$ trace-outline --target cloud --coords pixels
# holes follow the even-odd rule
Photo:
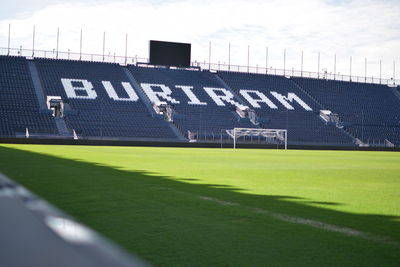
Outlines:
[[[51,50],[56,47],[56,29],[60,26],[60,50],[79,51],[79,31],[83,28],[83,51],[89,53],[102,53],[102,32],[106,31],[106,53],[124,55],[125,45],[125,32],[129,35],[128,55],[148,56],[148,41],[152,39],[188,42],[192,43],[192,60],[208,61],[208,44],[212,41],[212,61],[228,62],[228,47],[231,42],[231,64],[247,65],[247,50],[250,45],[250,64],[262,66],[266,64],[266,46],[269,50],[268,65],[277,68],[283,68],[283,48],[287,49],[287,68],[300,69],[301,51],[304,51],[304,70],[317,71],[317,52],[321,52],[321,67],[333,71],[334,54],[337,54],[337,71],[344,74],[349,72],[349,57],[353,55],[353,74],[364,75],[364,58],[368,56],[368,75],[379,76],[379,59],[383,60],[383,73],[391,77],[393,60],[400,62],[400,21],[398,17],[400,6],[396,1],[360,0],[347,1],[319,0],[301,1],[297,0],[247,1],[243,0],[199,1],[190,0],[186,1],[92,1],[55,2],[29,14],[25,13],[23,17],[16,15],[14,19],[0,20],[0,46],[7,46],[8,24],[12,25],[12,47],[32,48],[32,27],[36,24],[36,48]]]

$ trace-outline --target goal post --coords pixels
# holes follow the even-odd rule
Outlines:
[[[270,129],[250,128],[235,128],[231,130],[227,130],[227,132],[233,139],[233,148],[236,149],[236,147],[237,139],[243,136],[255,136],[259,137],[259,136],[263,137],[267,140],[273,142],[283,142],[284,144],[284,148],[286,151],[287,147],[287,130],[285,129]]]

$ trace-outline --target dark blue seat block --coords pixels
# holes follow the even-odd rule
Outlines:
[[[291,142],[307,142],[337,144],[352,144],[352,139],[336,127],[326,125],[319,117],[319,113],[320,107],[316,102],[304,93],[297,87],[287,77],[259,74],[228,72],[219,72],[218,75],[239,95],[241,89],[254,90],[261,92],[276,105],[277,109],[270,108],[266,103],[260,103],[260,108],[253,108],[261,119],[261,121],[266,121],[263,125],[264,128],[279,129],[288,129],[288,140]],[[270,92],[276,92],[284,96],[288,96],[288,93],[294,93],[312,109],[312,111],[307,111],[295,101],[289,103],[295,109],[291,110],[286,109]],[[250,102],[246,101],[247,105],[252,107]]]
[[[328,109],[338,114],[341,121],[348,123],[352,125],[345,128],[356,137],[365,141],[372,140],[382,140],[387,139],[399,145],[400,141],[399,135],[400,129],[400,102],[389,87],[385,85],[359,83],[338,81],[294,78],[295,82],[304,88],[307,92],[313,96]]]
[[[51,114],[47,114],[40,112],[38,102],[26,59],[21,57],[0,56],[0,136],[13,136],[17,133],[25,132],[26,127],[32,133],[40,133],[55,134],[57,132],[54,120]]]
[[[61,96],[75,112],[69,112],[65,119],[68,126],[84,136],[101,137],[152,138],[171,138],[175,140],[176,136],[169,126],[167,122],[159,118],[153,118],[145,106],[142,99],[135,102],[131,101],[118,101],[111,99],[104,88],[102,81],[110,81],[119,97],[124,98],[129,97],[120,82],[129,82],[121,66],[116,64],[60,60],[38,59],[34,59],[47,95]],[[75,79],[81,79],[90,81],[97,95],[97,99],[84,99],[68,98],[61,81],[62,78]]]
[[[144,67],[128,66],[131,72],[139,83],[164,84],[172,90],[171,97],[180,102],[179,104],[172,104],[177,115],[175,119],[175,123],[185,134],[188,130],[194,132],[221,132],[221,130],[232,129],[236,127],[253,128],[257,127],[247,120],[240,121],[234,114],[235,107],[229,103],[225,103],[225,106],[218,106],[203,88],[206,87],[221,88],[221,86],[215,79],[212,74],[206,71],[195,71],[176,69],[150,68]],[[193,94],[202,102],[207,103],[207,105],[194,105],[188,104],[189,99],[182,89],[174,87],[177,85],[193,86]]]

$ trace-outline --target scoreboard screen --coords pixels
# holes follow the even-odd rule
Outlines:
[[[151,40],[150,43],[150,57],[149,55],[151,65],[160,65],[182,67],[190,67],[191,55],[191,44],[187,43],[179,43],[173,42],[157,41]]]

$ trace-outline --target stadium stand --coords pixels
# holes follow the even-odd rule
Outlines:
[[[350,134],[366,143],[382,142],[386,139],[391,142],[396,144],[400,144],[400,101],[394,94],[392,89],[385,85],[357,83],[340,81],[324,80],[301,78],[293,78],[292,80],[307,91],[311,95],[315,97],[325,108],[338,114],[340,120]]]
[[[331,125],[326,125],[319,117],[320,105],[305,93],[288,78],[280,76],[247,73],[225,72],[219,72],[219,76],[234,90],[239,94],[243,95],[246,94],[246,98],[247,105],[252,106],[260,118],[263,128],[280,129],[288,129],[288,137],[292,143],[300,143],[305,142],[319,144],[352,145],[352,138],[336,127]],[[294,101],[287,100],[289,93],[293,93],[303,101],[307,105]],[[280,96],[287,97],[282,100],[292,107],[287,109],[276,96]],[[260,93],[272,102],[268,105],[266,100],[261,100]],[[254,99],[258,100],[256,108],[248,99]],[[250,91],[247,94],[243,90]]]
[[[66,101],[67,105],[65,118],[68,126],[79,134],[86,137],[126,138],[133,137],[139,138],[172,139],[177,139],[176,135],[167,124],[167,122],[158,117],[152,117],[149,113],[141,99],[137,96],[122,69],[118,64],[46,59],[34,59],[42,81],[46,95],[55,96],[59,96]],[[70,85],[76,88],[81,88],[87,86],[93,89],[87,91],[82,89],[70,90],[72,91],[68,97],[64,88]],[[122,83],[125,83],[125,89]],[[91,92],[89,96],[87,92]]]
[[[188,142],[192,134],[204,136],[207,141],[229,136],[225,130],[243,128],[288,129],[288,144],[355,146],[359,145],[400,146],[400,94],[397,88],[384,85],[318,79],[223,71],[211,72],[207,70],[158,67],[143,64],[123,66],[113,63],[107,63],[36,58],[32,60],[22,57],[0,56],[0,137],[24,137],[28,128],[31,135],[47,138],[72,138],[73,129],[80,138],[89,139],[161,141]],[[62,103],[63,111],[59,114],[49,108],[58,101]],[[321,115],[322,111],[332,112],[336,117],[328,121]]]
[[[207,71],[156,68],[129,66],[131,72],[142,86],[142,88],[148,84],[161,84],[167,86],[171,91],[170,97],[173,98],[168,100],[162,97],[158,99],[172,105],[175,112],[174,122],[181,131],[185,134],[189,131],[196,132],[220,134],[221,130],[233,129],[234,127],[253,128],[257,127],[247,119],[240,118],[236,113],[236,109],[235,105],[224,100],[222,104],[218,105],[204,88],[219,88],[213,92],[222,96],[224,92],[218,89],[229,91],[220,84],[213,74]],[[189,86],[191,91],[198,100],[191,100],[182,88],[182,86]],[[152,85],[151,90],[161,92],[161,87]],[[233,96],[233,100],[240,104],[239,100]],[[154,102],[154,100],[149,99],[150,102]]]
[[[27,127],[31,135],[36,134],[58,134],[52,114],[45,110],[41,110],[36,96],[26,59],[21,57],[0,56],[0,132],[2,136],[13,137],[17,135],[25,135]]]

